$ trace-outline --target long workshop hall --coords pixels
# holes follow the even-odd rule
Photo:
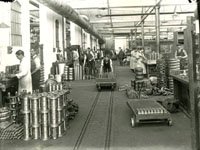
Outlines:
[[[199,20],[200,4],[199,0],[183,0],[179,1],[169,0],[71,0],[0,0],[0,150],[196,150],[200,150],[199,119],[200,106],[199,99],[200,62],[199,31]]]

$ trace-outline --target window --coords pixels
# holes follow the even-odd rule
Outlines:
[[[55,30],[56,34],[55,32],[56,40],[56,48],[59,48],[59,21],[57,19],[55,22],[56,32]]]
[[[22,42],[21,27],[21,4],[20,6],[19,2],[15,1],[17,2],[13,2],[11,5],[11,38],[12,46],[22,46]]]

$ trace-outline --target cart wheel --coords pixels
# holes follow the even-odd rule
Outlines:
[[[168,120],[168,125],[171,126],[172,126],[172,120]]]
[[[133,118],[131,118],[131,127],[134,128],[136,124],[135,121],[135,119]]]

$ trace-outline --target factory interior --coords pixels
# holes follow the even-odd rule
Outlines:
[[[200,83],[200,41],[199,32],[200,26],[199,22],[200,0],[62,0],[0,0],[0,150],[200,150],[200,123],[199,119],[200,107]]]

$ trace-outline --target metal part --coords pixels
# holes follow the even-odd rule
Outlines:
[[[67,4],[65,0],[36,0],[39,2],[43,4],[59,14],[66,17],[67,19],[68,20],[69,20],[80,26],[80,27],[84,29],[91,34],[97,38],[98,38],[100,44],[101,43],[105,43],[105,41],[93,27],[92,25],[81,17],[73,8],[68,5]]]
[[[30,125],[24,124],[23,128],[24,130],[23,129],[24,133],[23,131],[24,139],[26,141],[27,141],[31,139],[31,130]]]
[[[45,113],[49,111],[49,105],[48,102],[49,104],[48,97],[47,98],[48,94],[47,93],[43,93],[40,98],[40,111],[41,113]]]
[[[50,130],[50,134],[52,139],[57,139],[58,138],[58,134],[59,130],[58,129],[58,125],[56,126],[52,126],[51,124]]]

